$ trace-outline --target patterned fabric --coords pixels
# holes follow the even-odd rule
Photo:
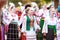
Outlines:
[[[55,34],[56,34],[56,26],[54,25],[48,25],[48,28],[52,28],[53,29]]]
[[[17,24],[10,24],[8,28],[8,31],[7,40],[18,40],[18,33]]]
[[[54,25],[48,25],[48,31],[46,39],[49,40],[54,40],[54,34],[56,34],[56,26]]]
[[[50,28],[48,28],[48,32],[46,36],[46,40],[54,40],[54,29]]]

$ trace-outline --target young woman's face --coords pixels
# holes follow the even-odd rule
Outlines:
[[[30,15],[33,15],[34,11],[33,7],[32,9],[31,7],[28,12]]]
[[[53,16],[54,15],[56,11],[53,9],[50,10],[50,15]]]

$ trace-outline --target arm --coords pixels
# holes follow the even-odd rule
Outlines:
[[[40,30],[41,29],[38,23],[37,24],[37,20],[35,16],[34,19],[34,23],[35,31]]]
[[[22,27],[21,32],[25,32],[26,28],[26,16],[24,16],[22,24]]]
[[[46,18],[44,21],[43,30],[42,28],[42,33],[48,33],[48,28],[47,26],[48,24],[47,25],[48,21]]]

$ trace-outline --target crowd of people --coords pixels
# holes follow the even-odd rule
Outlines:
[[[21,2],[18,2],[19,7],[16,7],[14,3],[10,2],[12,3],[9,3],[8,7],[4,6],[2,9],[2,26],[0,27],[1,33],[0,31],[1,36],[1,40],[60,40],[60,6],[57,7],[59,8],[55,8],[54,5],[49,5],[51,6],[47,7],[47,4],[45,4],[42,6],[43,7],[39,9],[38,5],[34,2],[28,3],[27,3],[23,5],[22,4]]]

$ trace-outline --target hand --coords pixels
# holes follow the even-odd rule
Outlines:
[[[46,33],[43,33],[43,36],[46,36]]]
[[[20,29],[20,27],[18,27],[18,31],[21,32]]]
[[[20,39],[21,35],[21,33],[20,31],[18,36],[19,36]]]
[[[26,33],[24,31],[23,35],[26,36]]]
[[[37,28],[36,33],[40,31],[42,31],[38,29]]]

